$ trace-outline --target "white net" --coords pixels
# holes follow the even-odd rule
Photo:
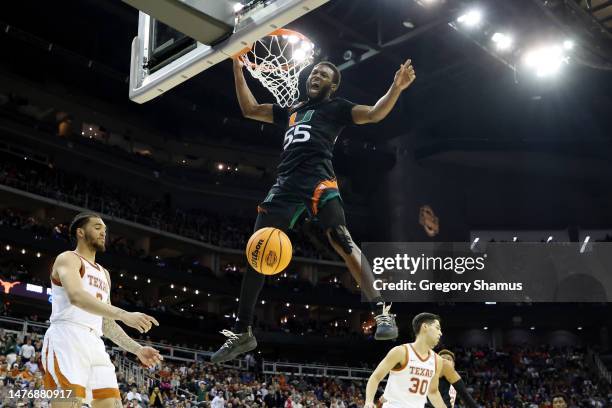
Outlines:
[[[240,57],[246,67],[253,77],[258,79],[274,96],[278,104],[284,107],[291,106],[299,97],[299,76],[302,70],[311,64],[314,58],[314,44],[301,34],[285,30],[281,30],[265,37],[255,42],[251,50]]]

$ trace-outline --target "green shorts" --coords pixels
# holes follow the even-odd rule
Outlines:
[[[311,217],[316,217],[319,211],[327,201],[337,197],[341,200],[337,182],[335,178],[328,178],[324,175],[318,174],[304,176],[293,175],[289,177],[278,177],[276,182],[269,192],[265,199],[258,207],[258,213],[272,215],[276,217],[282,217],[289,220],[289,228],[292,228],[301,215],[306,209]]]

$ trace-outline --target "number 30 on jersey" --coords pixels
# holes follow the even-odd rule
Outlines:
[[[283,146],[283,150],[286,150],[289,145],[293,143],[298,143],[305,142],[310,140],[310,134],[309,129],[311,129],[311,125],[300,124],[295,126],[288,129],[285,134],[284,139]]]

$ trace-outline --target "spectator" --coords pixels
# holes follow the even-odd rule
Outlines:
[[[284,406],[284,408],[294,408],[294,406],[290,395],[285,401]],[[337,407],[332,407],[335,408]]]
[[[32,357],[27,363],[26,361],[25,368],[32,374],[36,374],[39,370],[38,364],[35,357]]]
[[[132,402],[130,401],[135,400],[140,404],[141,404],[143,400],[141,394],[137,391],[137,387],[136,384],[132,384],[130,391],[126,394],[126,399],[124,399],[128,402]]]
[[[6,357],[5,355],[0,355],[0,379],[1,379],[7,376],[9,366],[7,362]]]
[[[6,355],[6,362],[10,368],[17,359],[17,343],[14,335],[9,335],[5,343],[4,349],[2,352],[2,354]]]
[[[275,394],[268,389],[266,391],[266,395],[264,398],[264,406],[267,407],[275,407]]]
[[[200,381],[198,384],[197,397],[197,402],[201,402],[208,401],[208,393],[206,390],[206,384],[204,381]]]
[[[224,408],[225,406],[225,401],[222,395],[222,393],[217,393],[213,399],[211,403],[211,408]]]
[[[164,407],[164,399],[162,395],[162,393],[159,387],[155,386],[149,398],[149,406],[158,408],[160,407]]]
[[[21,347],[20,354],[23,358],[24,360],[28,360],[34,357],[36,351],[32,343],[31,339],[28,339],[26,343],[27,344],[22,345]]]

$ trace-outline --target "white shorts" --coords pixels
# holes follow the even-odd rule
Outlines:
[[[115,367],[111,361],[102,339],[95,334],[93,330],[80,325],[65,323],[56,323],[51,325],[45,334],[41,358],[45,372],[43,380],[45,389],[52,390],[57,389],[72,390],[72,397],[92,399],[115,398],[120,398],[115,371]]]

